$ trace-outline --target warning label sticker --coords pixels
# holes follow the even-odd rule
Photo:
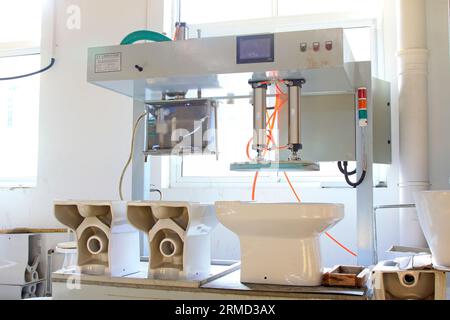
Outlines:
[[[121,53],[108,53],[106,54],[99,54],[95,56],[95,73],[120,72],[122,63]]]

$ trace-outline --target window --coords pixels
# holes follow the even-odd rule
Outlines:
[[[277,14],[281,16],[302,15],[321,14],[330,13],[355,12],[376,12],[379,7],[379,1],[375,0],[338,0],[340,1],[332,0],[277,0],[278,6]]]
[[[12,187],[33,186],[36,182],[37,168],[39,89],[39,75],[15,80],[0,81],[0,187]],[[35,0],[2,0],[0,4],[0,30],[6,31],[0,33],[0,78],[9,77],[29,73],[40,69],[40,61],[41,11],[43,1]]]
[[[263,33],[340,27],[345,28],[345,34],[354,55],[356,61],[374,61],[374,69],[377,70],[377,62],[376,29],[378,16],[381,11],[382,0],[366,0],[363,6],[359,0],[270,0],[230,1],[212,0],[207,1],[197,0],[179,0],[180,6],[179,16],[173,18],[187,22],[190,27],[190,37],[197,37],[197,30],[201,30],[202,37]],[[173,157],[171,161],[171,186],[188,185],[209,182],[222,183],[248,182],[250,176],[255,174],[251,172],[233,172],[229,170],[230,163],[247,161],[246,150],[247,141],[252,137],[252,117],[253,111],[248,99],[236,99],[231,103],[226,100],[220,101],[218,109],[218,144],[219,156],[185,156],[181,158]],[[344,181],[335,163],[321,163],[321,172],[292,173],[293,181],[327,182]],[[283,173],[261,173],[260,177],[263,182],[276,182],[282,179]],[[250,88],[241,86],[239,94],[249,94]],[[217,96],[226,96],[227,92],[217,92]],[[245,81],[230,81],[230,83],[245,83]],[[275,101],[269,101],[269,106],[273,106]]]
[[[225,1],[221,0],[175,0],[177,6],[179,4],[180,16],[181,20],[193,24],[215,23],[219,22],[266,18],[273,17],[318,15],[342,13],[352,13],[357,14],[361,17],[373,17],[378,14],[380,7],[381,0],[365,0],[362,2],[359,0],[256,0],[229,0]]]
[[[235,20],[253,19],[272,16],[272,0],[247,0],[243,1],[239,0],[214,1],[208,0],[182,0],[180,8],[181,20],[188,22],[191,24],[199,24]]]

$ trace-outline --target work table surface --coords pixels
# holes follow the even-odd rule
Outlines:
[[[240,269],[210,282],[203,284],[194,284],[190,287],[188,284],[175,281],[168,281],[147,279],[144,272],[120,278],[113,278],[101,276],[81,276],[70,274],[54,273],[52,277],[53,281],[53,295],[55,299],[175,299],[195,300],[200,299],[210,300],[217,299],[303,299],[362,300],[367,299],[367,293],[365,289],[326,287],[303,287],[257,284],[240,284]]]

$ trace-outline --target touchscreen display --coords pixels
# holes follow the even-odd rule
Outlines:
[[[237,38],[237,64],[249,63],[253,63],[274,62],[274,37],[272,33],[268,35],[242,36]]]

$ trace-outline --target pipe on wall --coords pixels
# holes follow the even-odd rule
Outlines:
[[[399,186],[401,203],[414,203],[414,193],[420,191],[429,189],[428,154],[428,63],[426,9],[426,0],[397,0],[398,34],[398,63],[400,130],[400,181]],[[414,208],[400,210],[400,244],[404,246],[421,247],[426,247],[427,245]]]

